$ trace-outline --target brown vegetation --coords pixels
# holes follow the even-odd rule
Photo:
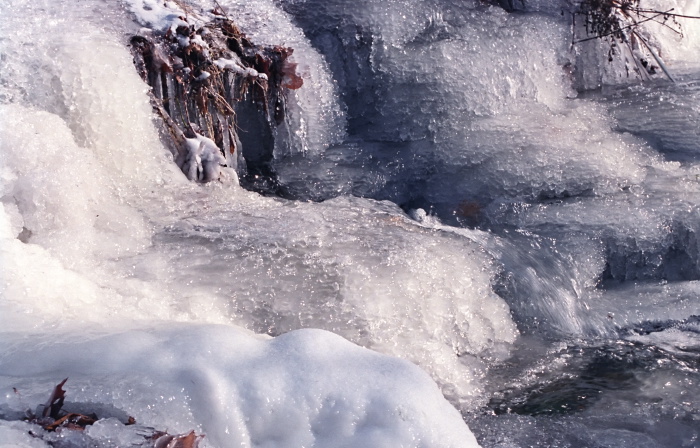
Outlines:
[[[223,160],[236,160],[240,146],[236,116],[239,107],[245,102],[260,114],[263,130],[252,130],[272,134],[272,129],[283,122],[286,111],[286,90],[302,88],[303,80],[296,72],[296,64],[290,61],[293,49],[280,46],[255,46],[219,8],[211,12],[214,18],[201,26],[190,25],[187,17],[180,17],[181,25],[164,33],[153,32],[149,34],[134,36],[130,41],[135,64],[141,76],[152,88],[151,98],[155,111],[161,116],[174,144],[176,163],[192,180],[209,181],[216,175],[207,172],[206,163],[193,167],[191,160],[193,150],[186,140],[203,136],[213,141],[220,152]]]
[[[88,415],[72,412],[63,412],[66,392],[63,388],[68,379],[68,377],[55,386],[38,416],[27,409],[25,421],[39,426],[48,433],[59,432],[83,431],[89,426],[94,424],[101,419],[94,413]],[[173,435],[148,427],[140,426],[139,433],[144,443],[138,446],[149,448],[197,448],[204,435],[196,435],[194,431],[184,434]],[[47,435],[38,431],[28,431],[31,436],[45,441],[51,446],[51,440],[47,440]],[[136,425],[134,417],[129,417],[122,424],[127,426]],[[15,393],[19,394],[16,388]]]

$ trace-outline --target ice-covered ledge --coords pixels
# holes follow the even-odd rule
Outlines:
[[[477,443],[458,411],[449,404],[429,376],[413,364],[359,347],[332,333],[320,330],[298,330],[273,338],[259,336],[231,326],[213,325],[171,324],[166,328],[126,331],[114,334],[87,336],[79,341],[72,335],[38,335],[34,338],[1,336],[0,365],[0,414],[23,413],[28,403],[43,403],[47,393],[61,378],[68,377],[66,406],[100,409],[118,409],[148,425],[164,427],[173,434],[195,430],[206,435],[199,446],[290,447],[315,446],[374,447],[478,447]],[[0,421],[0,437],[6,442],[22,443],[30,430],[41,436],[43,431],[39,426]],[[130,440],[135,438],[132,427],[115,425],[111,430],[111,440]],[[86,429],[86,434],[104,442],[103,425]],[[31,446],[40,446],[38,436]]]

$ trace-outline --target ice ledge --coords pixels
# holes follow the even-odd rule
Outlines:
[[[22,407],[13,401],[12,387],[24,393],[23,402],[44,402],[41,398],[56,378],[70,377],[70,393],[73,401],[99,403],[124,410],[142,423],[165,426],[172,432],[184,432],[194,429],[206,435],[206,446],[264,446],[268,447],[335,446],[360,447],[477,447],[477,442],[457,411],[443,398],[437,386],[428,375],[413,364],[359,347],[332,333],[312,329],[298,330],[273,338],[255,335],[232,326],[175,324],[165,328],[128,331],[89,338],[76,334],[41,337],[42,341],[3,335],[0,362],[0,382],[7,393],[0,403],[0,408]]]

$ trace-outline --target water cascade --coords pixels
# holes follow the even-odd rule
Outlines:
[[[0,8],[0,413],[0,444],[25,447],[158,446],[188,439],[191,446],[514,447],[700,447],[700,98],[700,20],[660,17],[635,27],[636,38],[585,39],[585,25],[573,16],[581,2],[559,0],[489,1],[413,0],[157,0],[5,0]],[[209,109],[213,121],[197,117],[168,99],[174,91],[186,97],[194,84],[178,84],[175,54],[195,41],[218,68],[189,67],[198,85],[244,75],[250,84],[222,96],[232,108]],[[229,20],[250,46],[216,54],[205,22]],[[62,411],[97,418],[79,429],[56,423],[48,396],[65,377]],[[700,17],[699,0],[641,0],[641,9]],[[163,73],[144,75],[155,42],[163,43]],[[279,60],[276,85],[254,53]],[[263,108],[251,85],[271,86]]]

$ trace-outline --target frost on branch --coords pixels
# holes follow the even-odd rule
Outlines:
[[[650,42],[651,34],[644,29],[644,25],[650,23],[658,24],[682,37],[683,33],[678,19],[699,19],[700,17],[678,14],[671,8],[660,10],[644,7],[641,0],[579,0],[573,13],[574,21],[578,17],[583,19],[583,25],[585,29],[585,37],[580,39],[574,39],[574,44],[594,39],[605,39],[609,41],[608,60],[612,63],[614,56],[627,53],[634,66],[626,70],[636,73],[642,79],[648,79],[660,69],[670,81],[675,81],[665,65],[658,51]]]
[[[190,11],[177,10],[181,13],[163,29],[144,29],[130,41],[135,64],[140,74],[152,89],[151,100],[155,110],[162,119],[173,143],[175,160],[188,179],[203,182],[222,179],[227,172],[270,171],[275,127],[283,125],[286,111],[286,90],[302,88],[303,80],[296,72],[296,65],[289,60],[294,50],[280,46],[258,46],[253,44],[221,10],[215,10],[208,14],[195,15]],[[247,139],[256,141],[243,151],[238,131],[244,132]],[[239,162],[246,162],[246,166],[238,166]]]

